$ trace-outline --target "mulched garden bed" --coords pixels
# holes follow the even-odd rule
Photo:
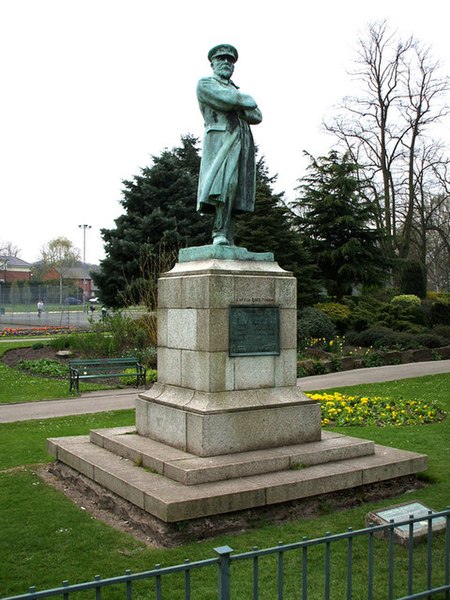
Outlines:
[[[45,346],[41,348],[35,348],[29,347],[12,349],[7,351],[2,358],[2,362],[8,366],[13,368],[17,368],[18,364],[21,360],[36,360],[45,359],[56,360],[63,364],[67,364],[69,358],[62,358],[57,356],[57,351],[49,346]]]

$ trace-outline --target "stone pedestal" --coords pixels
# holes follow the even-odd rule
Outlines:
[[[306,397],[296,386],[296,351],[297,319],[295,278],[272,261],[244,261],[209,258],[177,264],[174,269],[160,278],[158,296],[158,383],[137,400],[136,426],[138,433],[199,456],[211,456],[320,440],[320,405]],[[263,332],[255,332],[260,349],[252,349],[250,355],[245,355],[246,339],[242,341],[244,355],[230,356],[230,310],[236,307],[257,308],[272,307],[279,323],[278,347],[266,354]]]
[[[321,431],[320,405],[306,397],[296,386],[296,279],[274,263],[272,254],[255,255],[241,248],[210,247],[181,250],[179,263],[159,280],[158,337],[158,383],[136,399],[136,427],[91,431],[90,436],[48,439],[48,449],[58,460],[52,469],[69,485],[79,486],[83,494],[108,495],[108,505],[119,512],[127,502],[128,514],[138,511],[138,522],[147,521],[155,532],[160,532],[162,522],[167,539],[178,530],[170,527],[181,521],[209,520],[234,511],[259,511],[280,504],[305,501],[309,498],[359,489],[359,494],[379,483],[400,481],[427,467],[427,456],[376,446],[373,442]]]

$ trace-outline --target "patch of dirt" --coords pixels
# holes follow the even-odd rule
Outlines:
[[[7,351],[2,358],[2,362],[8,366],[16,369],[18,364],[21,360],[34,360],[47,359],[56,360],[63,364],[67,364],[69,358],[62,358],[57,356],[57,351],[49,346],[43,346],[45,347],[35,349],[31,347],[19,348],[12,349]]]
[[[299,521],[379,500],[399,496],[421,488],[426,485],[414,476],[404,476],[393,480],[362,486],[352,489],[284,503],[207,517],[172,523],[166,523],[104,488],[68,466],[57,461],[38,469],[37,474],[42,480],[60,491],[82,510],[86,510],[95,518],[121,531],[132,535],[137,539],[152,547],[172,547],[181,545],[194,540],[198,542],[208,540],[221,535],[236,534],[266,524],[280,524],[290,521]]]

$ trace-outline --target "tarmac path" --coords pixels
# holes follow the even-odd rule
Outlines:
[[[66,399],[0,405],[0,423],[50,418],[134,408],[134,402],[139,390],[135,388],[108,390],[84,393],[77,397]],[[435,361],[367,368],[313,376],[297,379],[297,386],[304,391],[321,390],[360,384],[397,380],[435,374],[450,373],[450,360]]]

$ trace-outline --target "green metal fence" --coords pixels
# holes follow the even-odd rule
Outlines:
[[[401,521],[330,535],[310,540],[305,538],[297,542],[264,549],[255,548],[250,552],[234,554],[232,548],[226,546],[215,548],[216,555],[212,558],[163,568],[159,565],[149,571],[138,573],[127,572],[121,576],[105,579],[98,576],[92,581],[71,585],[66,581],[58,588],[40,591],[33,587],[26,593],[6,600],[32,600],[60,596],[64,600],[86,598],[122,598],[138,600],[142,598],[197,600],[203,598],[225,600],[249,599],[306,600],[322,599],[329,600],[357,599],[378,600],[414,600],[422,598],[450,599],[450,508],[443,511]],[[405,548],[395,544],[394,528],[406,527],[409,535]],[[416,545],[413,534],[415,523],[427,522],[425,540]],[[432,525],[439,520],[445,519],[445,532],[436,536]],[[366,556],[361,569],[361,552]],[[146,582],[147,587],[139,588],[139,582]],[[177,577],[176,582],[170,581],[171,576]],[[195,581],[201,575],[200,583]]]

